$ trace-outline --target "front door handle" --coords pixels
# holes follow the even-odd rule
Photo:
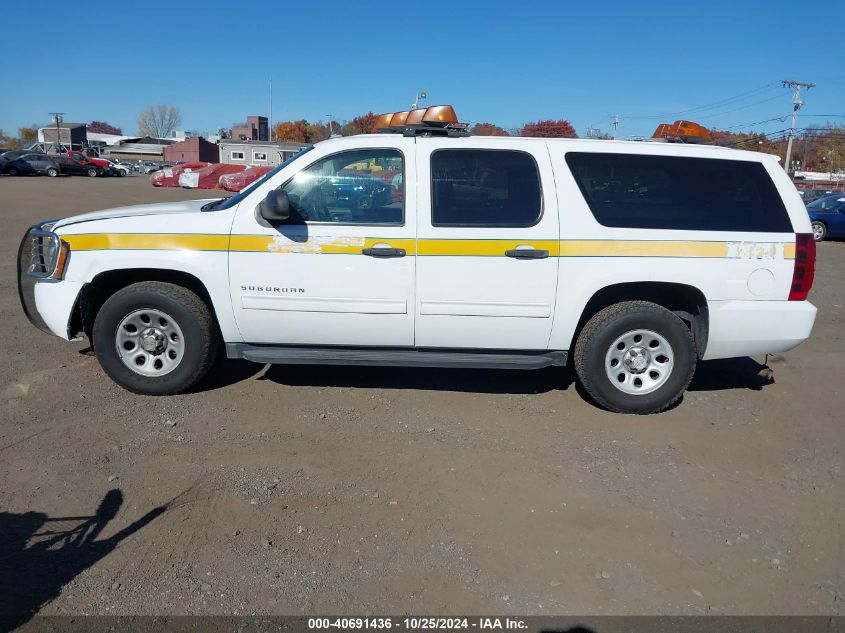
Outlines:
[[[362,249],[362,254],[369,256],[383,258],[389,258],[404,257],[406,253],[405,249],[399,248],[381,247],[379,248],[366,248]]]
[[[531,249],[525,249],[519,248],[517,249],[507,250],[504,254],[508,257],[519,259],[544,259],[549,257],[549,250]]]

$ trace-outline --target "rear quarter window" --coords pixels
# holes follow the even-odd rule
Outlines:
[[[791,222],[782,200],[764,166],[758,162],[684,157],[606,153],[568,152],[566,161],[593,215],[600,224],[610,227],[748,232],[793,232]]]

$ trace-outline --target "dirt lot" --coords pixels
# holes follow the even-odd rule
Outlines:
[[[34,220],[124,204],[208,197],[208,192],[153,189],[144,177],[103,179],[0,178],[2,273],[0,280],[0,338],[5,343],[0,374],[0,567],[0,611],[36,608],[47,614],[460,613],[614,614],[618,613],[843,614],[843,448],[845,243],[822,243],[813,300],[821,311],[811,341],[772,362],[776,381],[763,387],[754,374],[762,358],[701,363],[694,384],[679,407],[655,417],[625,417],[602,412],[581,398],[568,371],[519,372],[317,367],[271,367],[224,361],[193,394],[166,398],[134,397],[107,380],[84,343],[64,343],[29,326],[17,303],[14,258],[20,235]]]

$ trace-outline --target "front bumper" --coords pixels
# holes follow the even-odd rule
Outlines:
[[[52,226],[55,221],[46,221],[30,228],[23,237],[17,256],[17,274],[18,294],[24,314],[31,323],[42,331],[56,335],[67,340],[72,336],[69,330],[70,319],[84,283],[51,278],[50,270],[55,270],[54,262],[40,249],[37,253],[33,249],[33,235],[50,233],[44,229]],[[42,274],[31,274],[35,268]]]
[[[702,359],[707,360],[785,352],[797,346],[809,337],[814,323],[817,311],[816,307],[808,301],[730,301],[708,301],[709,319],[708,343]]]

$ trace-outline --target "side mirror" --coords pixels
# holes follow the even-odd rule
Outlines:
[[[269,222],[280,222],[288,220],[290,216],[289,200],[286,192],[282,189],[276,189],[269,192],[265,198],[257,205],[257,210],[260,216],[265,220]]]

